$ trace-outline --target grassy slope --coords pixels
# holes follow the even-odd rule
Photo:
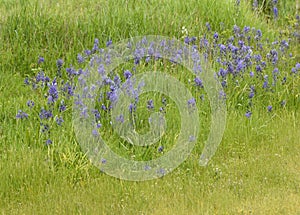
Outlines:
[[[57,58],[61,57],[68,63],[74,63],[77,53],[91,45],[94,38],[98,37],[102,44],[111,37],[114,41],[131,36],[149,34],[159,34],[180,37],[181,26],[186,26],[190,34],[198,36],[208,20],[214,29],[220,32],[220,22],[231,28],[235,22],[240,26],[249,25],[257,27],[272,35],[272,29],[243,9],[239,19],[234,11],[234,7],[223,1],[204,1],[200,4],[195,1],[186,2],[178,1],[146,1],[142,4],[135,1],[75,1],[44,1],[15,1],[1,1],[0,6],[1,21],[0,48],[1,73],[0,84],[0,174],[0,209],[3,214],[43,214],[47,213],[70,214],[74,213],[95,214],[196,214],[210,213],[229,214],[235,213],[248,214],[272,214],[276,213],[295,214],[300,211],[299,138],[299,113],[284,110],[270,118],[268,114],[257,115],[250,121],[239,117],[233,112],[228,117],[227,129],[222,144],[214,158],[206,168],[200,168],[196,162],[198,156],[196,152],[173,173],[160,180],[138,183],[121,181],[99,173],[98,170],[89,165],[82,155],[78,155],[78,149],[69,130],[63,132],[63,146],[59,147],[61,165],[53,166],[47,158],[49,152],[37,139],[37,128],[29,122],[23,124],[15,120],[15,114],[19,108],[24,107],[30,93],[22,85],[24,75],[30,73],[30,66],[40,55],[45,57],[46,63],[54,65]]]

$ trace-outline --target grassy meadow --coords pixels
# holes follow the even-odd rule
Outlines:
[[[253,9],[253,5],[242,0],[238,5],[235,1],[207,0],[198,1],[158,0],[137,1],[133,0],[79,1],[65,0],[0,0],[0,213],[5,214],[206,214],[300,214],[300,39],[300,20],[295,15],[294,1],[279,1],[274,7],[278,8],[278,15],[261,13],[259,8]],[[212,66],[224,89],[227,112],[226,128],[221,143],[213,157],[205,167],[199,166],[199,157],[208,136],[210,123],[210,107],[206,92],[188,71],[178,65],[161,60],[137,63],[129,62],[117,69],[115,75],[124,81],[124,70],[141,72],[157,70],[168,73],[184,83],[196,99],[200,121],[200,130],[196,145],[189,158],[171,173],[155,180],[135,182],[118,179],[105,174],[95,167],[81,148],[73,128],[72,117],[73,98],[71,92],[78,78],[69,71],[76,73],[88,63],[92,56],[85,53],[94,46],[105,48],[110,40],[114,43],[124,39],[144,35],[160,35],[178,39],[198,48]],[[117,153],[129,159],[145,160],[159,157],[171,149],[180,129],[178,111],[171,100],[164,106],[161,102],[164,95],[149,93],[140,97],[136,112],[137,130],[143,133],[149,129],[147,121],[150,115],[163,106],[168,124],[169,129],[158,143],[146,148],[133,146],[114,133],[109,120],[110,112],[104,108],[100,109],[102,127],[98,131]],[[50,88],[57,81],[58,94],[51,94]],[[149,108],[149,99],[153,99],[154,108]],[[52,111],[48,118],[42,110]],[[105,104],[108,109],[110,102],[109,97]]]

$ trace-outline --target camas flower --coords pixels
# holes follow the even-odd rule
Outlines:
[[[194,80],[195,84],[197,87],[201,87],[202,88],[203,87],[203,83],[201,79],[198,77],[197,76]]]
[[[271,112],[272,110],[272,106],[270,104],[267,108],[268,112]]]
[[[245,114],[246,117],[249,118],[251,117],[252,113],[251,111],[247,111]]]
[[[49,139],[47,139],[45,143],[46,146],[47,144],[47,146],[52,144],[52,141]]]
[[[28,114],[27,113],[22,111],[23,110],[18,110],[18,112],[16,116],[17,119],[27,119],[28,118]]]
[[[150,100],[148,100],[147,105],[147,107],[149,110],[154,108],[154,103],[152,99]]]
[[[132,75],[132,73],[128,70],[127,69],[124,73],[124,77],[127,79],[131,79],[130,78]]]
[[[44,63],[44,61],[45,61],[43,57],[39,57],[38,62],[38,64]]]
[[[27,101],[27,106],[31,108],[34,107],[34,102],[30,100]]]
[[[39,116],[41,120],[45,119],[49,119],[49,118],[53,117],[53,115],[51,111],[50,110],[48,111],[44,109],[41,109],[40,114],[39,112]]]
[[[273,10],[274,16],[276,20],[278,17],[278,11],[277,7],[274,7]]]

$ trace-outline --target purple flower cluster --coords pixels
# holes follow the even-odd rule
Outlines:
[[[54,78],[48,77],[42,67],[34,77],[27,77],[24,81],[24,85],[32,87],[43,100],[37,104],[30,99],[27,103],[28,108],[37,110],[42,133],[46,135],[46,145],[51,145],[50,134],[51,127],[64,125],[65,115],[71,107],[73,99],[75,108],[79,109],[82,119],[93,116],[94,128],[91,132],[93,136],[98,137],[100,129],[110,122],[107,118],[119,100],[119,90],[125,92],[130,98],[130,102],[124,110],[129,112],[133,117],[136,113],[140,99],[139,95],[144,83],[135,83],[134,76],[140,66],[147,66],[155,61],[166,62],[161,59],[166,56],[171,60],[167,62],[173,66],[179,64],[186,59],[186,52],[190,53],[194,76],[191,82],[191,87],[197,88],[195,92],[201,94],[200,98],[204,101],[203,92],[206,83],[200,78],[203,71],[200,58],[211,61],[215,70],[215,78],[219,80],[223,88],[219,93],[219,97],[225,102],[231,98],[237,98],[229,103],[236,103],[244,109],[241,116],[249,118],[256,113],[253,109],[255,102],[262,102],[269,113],[277,109],[276,105],[285,106],[289,95],[285,91],[294,90],[293,80],[299,80],[300,74],[300,64],[291,52],[299,37],[296,30],[285,38],[281,35],[276,41],[270,41],[265,38],[261,30],[247,26],[241,27],[234,25],[232,31],[232,35],[227,38],[225,34],[213,31],[210,23],[206,23],[207,33],[201,37],[186,36],[183,41],[186,46],[174,47],[170,41],[164,40],[159,44],[155,44],[144,38],[135,45],[128,43],[127,48],[133,53],[132,68],[123,69],[119,72],[111,71],[109,67],[114,59],[114,52],[110,51],[113,46],[111,39],[106,43],[107,49],[100,49],[98,39],[95,39],[94,44],[91,50],[85,50],[83,54],[77,54],[77,65],[83,65],[88,64],[89,68],[96,68],[97,78],[93,85],[89,86],[87,80],[90,74],[90,69],[76,69],[72,65],[64,69],[64,62],[60,59],[56,60],[57,74]],[[167,101],[164,97],[162,103],[163,107],[156,106],[155,99],[147,99],[145,107],[152,112],[157,108],[162,113],[166,113]],[[199,95],[186,101],[187,108],[191,111],[197,106],[196,99]],[[94,109],[90,111],[85,103],[86,98],[97,101]],[[15,117],[19,119],[25,119],[29,118],[28,114],[20,110]],[[125,114],[120,114],[114,119],[120,123],[126,123]],[[43,66],[45,59],[41,57],[38,59],[39,67]],[[76,94],[76,86],[80,86],[83,90],[82,94]],[[273,1],[275,18],[279,17],[275,8],[277,1]],[[164,147],[159,147],[157,151],[162,152]],[[100,87],[101,92],[97,93]]]

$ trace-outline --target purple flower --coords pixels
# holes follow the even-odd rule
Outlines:
[[[24,84],[27,85],[29,85],[30,84],[29,79],[27,76],[24,80]]]
[[[48,124],[45,124],[41,123],[41,128],[42,126],[41,131],[43,133],[44,133],[48,131],[49,133],[50,128]]]
[[[93,112],[96,120],[99,120],[100,118],[100,112],[96,109],[95,109],[91,112]]]
[[[124,117],[121,113],[120,115],[116,117],[116,121],[122,123],[124,122]]]
[[[250,92],[249,97],[251,99],[254,97],[255,93],[254,92]]]
[[[106,47],[110,47],[108,46],[112,45],[113,41],[112,43],[112,40],[108,40],[106,43]]]
[[[277,7],[274,7],[273,10],[274,15],[275,19],[278,17],[278,11]]]
[[[103,103],[101,106],[101,109],[105,111],[106,109],[107,111],[107,108]]]
[[[218,33],[216,32],[215,31],[213,38],[217,40],[219,37]]]
[[[184,43],[189,44],[190,42],[190,40],[188,36],[187,35],[184,39]]]
[[[52,144],[52,141],[49,139],[47,139],[45,143],[46,146],[47,144],[47,146]]]
[[[58,59],[56,63],[57,67],[60,68],[61,68],[63,64],[63,60],[62,59]]]
[[[271,112],[273,107],[270,105],[267,107],[268,112]]]
[[[259,37],[262,37],[262,32],[259,28],[257,31],[257,34],[255,34]]]
[[[296,66],[295,67],[298,72],[300,69],[300,63],[296,63]]]
[[[44,82],[45,80],[45,76],[43,71],[39,72],[36,76],[36,82],[41,82],[39,81]]]
[[[192,99],[189,99],[187,103],[189,108],[194,107],[196,105],[196,101],[195,98],[190,98]]]
[[[56,117],[56,122],[60,127],[61,125],[64,121],[62,117]]]
[[[128,70],[127,69],[124,73],[124,77],[127,79],[131,79],[130,78],[132,75],[132,73]]]
[[[154,103],[152,99],[150,100],[148,100],[147,105],[147,107],[149,110],[154,108]]]
[[[106,164],[107,160],[104,158],[102,158],[101,161],[102,164]]]
[[[27,119],[28,118],[28,114],[27,113],[22,111],[23,110],[18,110],[18,112],[16,116],[17,119],[25,119],[26,118]]]
[[[77,55],[77,60],[79,64],[83,63],[84,61],[84,57],[80,54]]]
[[[99,134],[98,130],[94,129],[93,131],[92,129],[92,135],[96,137],[100,135]]]
[[[159,153],[163,152],[164,148],[163,146],[159,146],[158,148],[158,152],[161,152]]]
[[[202,88],[203,87],[203,83],[201,79],[198,77],[197,76],[194,80],[195,84],[197,87],[201,87]]]
[[[27,106],[31,108],[34,107],[35,104],[34,103],[32,100],[28,100],[27,102]]]
[[[45,119],[49,119],[49,118],[53,117],[53,115],[51,111],[50,110],[48,111],[44,109],[41,109],[40,114],[39,112],[39,116],[41,120]]]
[[[263,71],[262,70],[261,66],[259,65],[256,66],[256,71],[259,72]]]
[[[52,97],[52,103],[56,101],[58,98],[59,93],[58,95],[58,93],[56,79],[54,79],[52,83],[49,87],[48,93],[49,93],[48,101],[49,101],[49,97]]]
[[[44,63],[44,61],[45,61],[43,57],[39,57],[38,62],[38,64]]]
[[[226,46],[222,44],[219,45],[220,49],[220,53],[226,54]]]
[[[118,99],[118,95],[116,91],[115,90],[111,90],[113,91],[107,92],[107,96],[109,100],[113,103],[115,103]]]
[[[211,29],[211,27],[209,23],[207,22],[206,21],[206,26],[208,31],[212,30]]]
[[[135,105],[131,103],[128,108],[130,112],[131,113],[136,110],[136,106]]]
[[[250,27],[249,26],[245,26],[244,29],[245,34],[246,33],[250,32]]]
[[[88,56],[92,54],[91,50],[85,50],[85,55]]]
[[[247,111],[245,115],[247,118],[250,118],[252,114],[252,112],[251,111]]]
[[[66,110],[66,107],[62,102],[59,107],[59,111],[62,112]]]

